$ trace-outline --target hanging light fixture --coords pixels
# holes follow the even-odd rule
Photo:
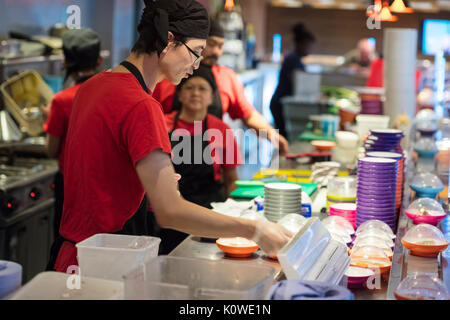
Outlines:
[[[394,1],[390,7],[390,11],[392,12],[399,13],[411,13],[415,11],[412,8],[406,7],[403,0],[394,0]]]
[[[233,9],[235,5],[234,0],[226,0],[224,8],[226,9],[224,10],[231,10]]]
[[[387,1],[383,3],[383,6],[379,15],[376,19],[381,21],[384,22],[393,22],[398,21],[398,17],[391,14],[391,12],[390,12],[388,3]]]

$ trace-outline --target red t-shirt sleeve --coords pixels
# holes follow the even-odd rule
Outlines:
[[[148,100],[146,100],[137,104],[127,116],[122,125],[122,135],[124,144],[127,149],[134,164],[148,155],[155,149],[160,149],[164,152],[170,155],[171,153],[171,148],[167,128],[163,114],[159,105]]]
[[[167,80],[165,79],[156,85],[152,95],[162,106],[163,108],[163,112],[166,114],[171,113],[172,109],[173,101],[173,97],[175,93],[176,87],[176,86],[172,84]]]
[[[51,103],[50,113],[48,118],[44,126],[44,130],[49,134],[56,137],[62,137],[65,129],[67,125],[66,120],[64,115],[63,104],[61,100],[56,96]]]
[[[248,118],[255,109],[253,105],[248,101],[245,95],[245,89],[243,83],[239,79],[237,75],[233,70],[229,70],[228,75],[231,79],[231,101],[230,106],[228,110],[230,116],[233,120],[240,119]]]

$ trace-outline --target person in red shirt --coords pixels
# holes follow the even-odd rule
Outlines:
[[[208,13],[196,0],[145,0],[146,5],[138,28],[139,37],[129,57],[121,65],[92,77],[81,86],[74,101],[66,141],[64,172],[65,185],[64,196],[64,205],[59,237],[53,244],[48,269],[65,272],[71,267],[77,265],[77,250],[75,244],[98,233],[115,233],[121,230],[126,222],[133,216],[146,193],[159,226],[205,237],[242,237],[254,239],[267,254],[274,254],[288,242],[292,234],[281,226],[270,222],[261,222],[222,215],[187,201],[179,195],[174,177],[175,173],[171,160],[171,147],[161,106],[152,96],[155,85],[165,78],[177,85],[191,74],[199,65],[209,29]]]
[[[63,178],[64,162],[65,139],[67,132],[69,119],[74,99],[82,83],[84,82],[96,73],[96,69],[101,65],[102,61],[100,54],[100,40],[97,34],[93,30],[86,28],[69,30],[63,35],[64,66],[66,70],[65,82],[70,77],[76,84],[56,94],[52,100],[48,119],[44,124],[44,129],[47,134],[46,141],[46,146],[47,152],[50,158],[58,158],[59,171],[55,176],[54,184],[55,198],[54,233],[55,237],[58,236],[63,207],[64,193],[64,182]]]
[[[172,161],[176,173],[181,175],[179,182],[179,190],[182,196],[187,200],[207,208],[212,208],[211,202],[224,202],[236,187],[235,183],[237,176],[236,168],[242,161],[237,144],[235,140],[233,130],[220,119],[208,113],[208,108],[212,103],[216,87],[214,79],[204,66],[200,66],[188,79],[183,81],[177,88],[177,95],[182,106],[179,110],[166,115],[166,121],[172,148]],[[162,229],[159,236],[161,239],[160,254],[168,254],[189,235],[170,229]],[[202,153],[204,157],[196,162],[195,156]],[[181,161],[190,157],[190,163],[185,163]],[[195,148],[199,148],[197,153]]]
[[[281,155],[287,154],[289,149],[289,145],[286,139],[270,126],[264,118],[245,97],[244,87],[237,75],[232,69],[222,66],[216,64],[223,52],[223,46],[225,41],[224,30],[212,19],[210,32],[203,55],[202,65],[208,67],[214,78],[217,84],[218,91],[214,98],[213,103],[208,109],[208,112],[219,118],[223,118],[223,114],[228,113],[232,119],[241,119],[246,127],[256,130],[259,135],[263,131],[267,132],[266,136],[279,150]],[[167,80],[162,80],[155,88],[153,95],[162,105],[165,113],[170,113],[173,109],[180,110],[180,104],[175,94],[175,86]]]

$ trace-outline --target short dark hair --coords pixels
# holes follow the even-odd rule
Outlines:
[[[303,42],[315,42],[316,40],[314,35],[307,29],[303,23],[297,23],[292,29],[296,43]]]

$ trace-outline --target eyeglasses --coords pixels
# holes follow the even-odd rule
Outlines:
[[[203,58],[201,55],[199,55],[193,50],[184,42],[182,42],[183,44],[195,57],[196,58],[193,63],[195,65],[199,63]]]

